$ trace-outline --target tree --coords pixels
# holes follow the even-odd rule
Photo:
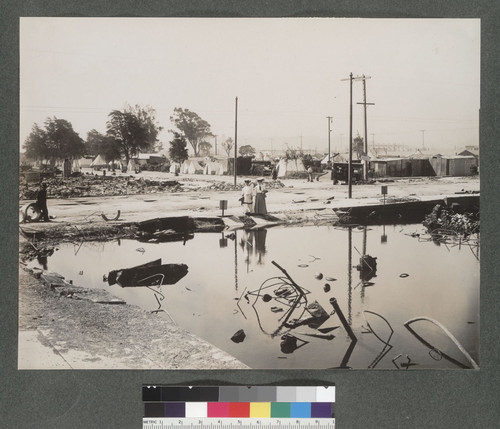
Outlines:
[[[178,162],[179,164],[188,159],[188,155],[187,144],[185,137],[179,133],[174,132],[174,138],[171,142],[170,140],[169,156],[174,162]]]
[[[195,113],[187,109],[178,108],[174,108],[174,114],[170,118],[171,121],[178,129],[192,146],[195,156],[199,156],[199,145],[206,137],[213,136],[211,129],[210,124]]]
[[[147,151],[150,147],[150,143],[148,140],[148,131],[135,114],[128,112],[122,112],[114,109],[108,116],[109,119],[107,123],[107,136],[112,138],[118,147],[121,154],[125,157],[126,163],[128,165],[130,158],[142,151]]]
[[[124,113],[130,113],[136,116],[139,121],[146,131],[145,138],[148,145],[148,151],[157,152],[162,149],[162,143],[157,139],[159,132],[163,130],[163,129],[156,120],[156,111],[151,106],[147,105],[144,107],[136,104],[135,106],[126,105],[124,109]]]
[[[256,151],[255,150],[251,145],[243,145],[238,150],[241,156],[250,156],[254,155]]]
[[[94,129],[87,132],[87,138],[85,142],[85,154],[88,155],[97,156],[100,152],[100,147],[105,136]]]
[[[234,142],[231,137],[230,137],[226,139],[222,144],[223,149],[226,151],[228,158],[230,155],[230,153],[234,145]]]
[[[93,129],[87,133],[87,140],[85,143],[86,150],[85,153],[93,156],[102,155],[107,162],[117,160],[121,158],[121,154],[119,142],[118,142],[112,137],[108,135],[104,135]]]
[[[83,155],[85,150],[85,146],[83,141],[73,129],[71,123],[63,119],[58,119],[55,117],[47,119],[44,123],[44,130],[36,124],[33,125],[32,131],[26,140],[24,146],[27,156],[31,159],[48,160],[53,161],[57,159],[75,158]]]
[[[48,149],[46,145],[46,133],[39,125],[35,123],[32,127],[32,131],[25,141],[23,145],[27,158],[33,160],[40,160],[49,159]]]
[[[212,147],[212,146],[209,142],[203,141],[201,143],[200,141],[199,148],[198,146],[200,156],[208,156],[210,155],[210,151]]]

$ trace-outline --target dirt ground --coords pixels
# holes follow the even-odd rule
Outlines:
[[[19,314],[19,368],[123,368],[204,369],[247,368],[241,362],[163,318],[117,300],[102,290],[79,288],[66,284],[50,284],[50,279],[44,283],[20,263]],[[219,200],[228,200],[226,215],[242,216],[242,209],[238,202],[240,190],[221,190],[220,183],[231,184],[234,178],[226,176],[185,176],[176,178],[184,189],[180,192],[156,192],[145,194],[54,199],[48,200],[49,214],[55,217],[51,223],[26,223],[19,226],[27,232],[37,234],[60,230],[67,239],[111,238],[120,234],[130,234],[131,223],[159,217],[186,215],[200,217],[220,216]],[[382,200],[381,185],[388,185],[387,201],[411,199],[428,199],[453,195],[457,192],[479,192],[479,177],[439,178],[415,178],[352,186],[352,199],[347,198],[348,186],[333,184],[326,175],[316,182],[294,179],[283,179],[280,185],[270,189],[267,198],[268,211],[282,222],[300,222],[333,216],[333,208],[377,203]],[[32,248],[33,240],[20,235],[20,254]],[[172,180],[173,175],[166,173],[150,173],[146,176],[151,180]],[[108,222],[101,215],[113,218],[119,212],[119,220]],[[85,235],[90,228],[98,231],[95,236]],[[44,244],[38,237],[33,244],[38,247]],[[20,201],[20,208],[29,201]]]

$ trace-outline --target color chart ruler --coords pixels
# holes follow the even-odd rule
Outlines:
[[[237,429],[252,429],[262,427],[267,429],[290,428],[307,428],[330,429],[335,427],[334,407],[335,401],[335,386],[169,386],[143,386],[143,402],[144,406],[143,429],[190,428]]]

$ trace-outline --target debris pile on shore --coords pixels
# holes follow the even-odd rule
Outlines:
[[[48,195],[51,198],[85,197],[98,196],[113,196],[165,192],[183,192],[183,187],[178,181],[172,180],[153,180],[142,178],[137,179],[131,176],[106,176],[82,175],[82,176],[67,178],[54,178],[46,180]],[[21,184],[19,197],[21,200],[26,199],[35,199],[38,188],[38,184]]]

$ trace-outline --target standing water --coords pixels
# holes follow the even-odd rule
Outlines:
[[[422,225],[394,225],[388,226],[348,227],[318,226],[263,229],[228,233],[199,233],[186,242],[148,243],[126,240],[103,243],[64,244],[47,260],[45,268],[61,274],[78,285],[107,289],[114,295],[163,317],[171,318],[179,325],[231,354],[252,368],[326,368],[345,367],[357,369],[376,368],[386,369],[455,368],[471,367],[471,363],[460,349],[465,350],[474,361],[479,362],[479,258],[477,246],[437,244],[420,236],[424,231]],[[174,285],[132,287],[110,286],[102,280],[110,271],[140,265],[161,258],[163,264],[180,263],[188,265],[188,273]],[[441,328],[426,319],[411,324],[409,330],[404,324],[411,319],[423,316],[437,321]],[[342,323],[342,315],[351,328],[357,341],[352,341]],[[366,258],[370,270],[362,270],[361,255],[368,255],[376,259]],[[343,315],[336,313],[331,303],[332,297],[336,300]],[[235,341],[230,340],[239,329],[245,333]]]

